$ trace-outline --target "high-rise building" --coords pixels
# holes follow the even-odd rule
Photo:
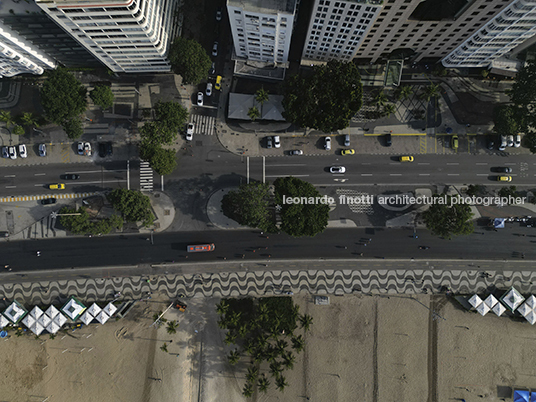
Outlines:
[[[235,56],[240,59],[270,64],[286,65],[288,61],[288,56],[296,9],[296,0],[228,0],[227,5],[234,46]]]
[[[169,71],[171,66],[166,58],[170,42],[174,38],[175,28],[174,20],[176,15],[177,0],[97,0],[93,1],[81,0],[36,0],[36,4],[59,25],[113,72],[128,72],[133,73]]]
[[[302,64],[314,64],[315,62],[332,60],[349,61],[353,59],[361,43],[382,9],[377,0],[368,1],[342,0],[338,1],[326,0],[315,0],[310,21],[302,56]]]

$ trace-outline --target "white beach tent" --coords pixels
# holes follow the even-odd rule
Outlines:
[[[477,311],[483,316],[485,316],[490,310],[490,309],[487,304],[483,303],[480,303],[476,308]]]
[[[38,322],[34,322],[34,324],[29,328],[34,334],[39,335],[42,333],[44,329],[42,325],[41,326]]]
[[[58,313],[59,315],[59,310],[52,305],[46,310],[45,314],[50,318],[54,318]]]
[[[110,318],[105,312],[101,311],[96,317],[97,320],[102,324],[103,324],[108,321],[109,317]]]
[[[515,311],[524,301],[525,300],[523,296],[513,287],[511,287],[501,298],[501,300],[505,306],[509,308],[511,311]]]
[[[524,317],[526,317],[528,313],[532,310],[526,303],[524,303],[516,310]]]
[[[52,320],[46,328],[49,333],[54,334],[61,328],[56,324]]]
[[[39,324],[45,328],[49,325],[52,320],[48,315],[45,314],[43,315],[37,319],[37,321]]]
[[[498,301],[491,293],[484,301],[484,302],[490,309],[494,307],[498,302]]]
[[[113,314],[117,311],[117,307],[111,302],[105,306],[103,310],[109,317],[113,316]]]
[[[476,308],[482,303],[482,299],[476,294],[475,294],[469,299],[469,303],[475,308]]]
[[[0,315],[0,328],[4,328],[6,326],[10,323],[8,319],[7,321],[7,317],[6,319],[1,313]]]
[[[44,314],[43,310],[42,310],[37,306],[36,306],[30,311],[29,315],[31,315],[36,320]]]
[[[86,325],[88,325],[94,318],[89,312],[87,309],[80,317],[79,319]]]
[[[506,310],[506,309],[499,301],[492,309],[492,310],[497,316],[501,316]]]

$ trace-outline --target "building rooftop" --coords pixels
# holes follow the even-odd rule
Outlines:
[[[242,9],[253,12],[266,13],[268,14],[276,12],[286,12],[294,15],[296,4],[296,0],[228,0],[228,6],[243,8]]]
[[[66,5],[64,6],[72,5],[70,6],[89,7],[95,5],[101,7],[110,6],[112,7],[124,5],[129,5],[133,2],[129,0],[53,0],[53,4],[54,3],[59,6]],[[36,3],[51,3],[51,0],[35,0]]]

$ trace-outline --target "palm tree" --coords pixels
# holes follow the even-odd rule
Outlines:
[[[386,95],[382,89],[380,89],[376,94],[374,98],[373,97],[373,101],[377,109],[379,110],[387,101],[388,100]]]
[[[263,373],[261,378],[259,378],[258,382],[259,390],[264,393],[267,393],[267,390],[270,384],[270,382],[268,378],[266,377],[264,373]]]
[[[269,98],[268,90],[267,92],[262,86],[261,89],[257,90],[255,94],[255,100],[262,105],[263,105],[264,101],[265,103]]]
[[[21,330],[17,330],[15,333],[16,336],[19,337],[23,335],[23,332]]]
[[[167,333],[170,334],[175,334],[177,329],[179,325],[176,320],[174,320],[169,322],[168,321],[167,328]]]
[[[167,353],[168,352],[167,345],[165,342],[160,348],[162,351]]]
[[[254,383],[258,377],[259,372],[257,367],[253,366],[252,366],[248,368],[248,371],[246,376],[246,380],[251,383]]]
[[[265,356],[264,351],[261,349],[256,349],[253,353],[252,355],[254,362],[259,363],[260,363],[264,360]]]
[[[218,315],[222,316],[226,314],[228,312],[229,306],[226,300],[222,300],[219,304],[216,305],[216,310]]]
[[[310,328],[311,323],[312,325],[313,319],[310,315],[306,314],[304,314],[299,317],[301,328],[302,328],[306,331],[308,331]]]
[[[439,84],[432,84],[424,88],[424,91],[422,95],[421,94],[422,98],[429,102],[431,98],[438,95],[439,93]]]
[[[280,362],[275,361],[269,364],[271,374],[275,377],[278,377],[283,370]]]
[[[32,126],[39,127],[38,120],[37,116],[30,112],[24,112],[20,118],[21,123],[26,126]]]
[[[405,100],[410,99],[408,98],[412,95],[413,91],[411,87],[407,85],[406,85],[399,87],[398,93],[399,97]]]
[[[239,360],[240,358],[240,354],[238,351],[238,349],[234,349],[236,350],[230,352],[228,358],[229,362],[231,365],[235,365]]]
[[[253,107],[249,109],[247,114],[251,119],[253,121],[260,117],[260,113],[257,107],[255,106],[253,106]]]
[[[167,322],[167,319],[163,318],[164,317],[158,318],[162,315],[162,311],[158,311],[160,312],[154,314],[153,316],[153,320],[154,322],[159,321],[160,323],[164,323]]]
[[[292,338],[292,346],[298,353],[302,351],[305,346],[305,341],[301,334],[297,336]]]
[[[383,109],[383,115],[387,117],[388,117],[396,112],[396,108],[394,104],[390,103],[389,103],[385,105]]]
[[[12,131],[12,134],[17,135],[24,135],[25,133],[25,131],[23,127],[19,125],[15,125],[11,131]]]
[[[229,345],[235,342],[236,338],[236,334],[234,332],[230,331],[226,334],[225,340],[224,338],[224,343],[228,345]]]
[[[49,339],[53,340],[54,338],[55,340],[56,335],[51,333],[50,335],[49,333]]]
[[[247,382],[246,382],[245,386],[244,386],[242,394],[246,397],[250,397],[253,396],[253,387],[251,383]]]
[[[0,114],[0,121],[7,123],[6,124],[6,126],[9,130],[9,126],[10,126],[16,123],[15,122],[10,112],[8,111],[1,111]]]
[[[286,368],[291,369],[293,369],[296,358],[292,352],[288,352],[283,355],[283,364]]]
[[[283,354],[288,346],[288,342],[284,340],[278,340],[276,344],[276,348],[279,353],[279,354]]]
[[[223,320],[218,320],[217,323],[219,328],[222,329],[226,329],[227,327],[226,321],[222,319]]]
[[[276,385],[278,389],[278,390],[282,392],[288,385],[288,384],[286,381],[284,376],[280,375],[280,376],[276,378]]]

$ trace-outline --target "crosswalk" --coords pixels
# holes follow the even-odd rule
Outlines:
[[[153,171],[151,167],[150,166],[149,162],[144,161],[140,161],[140,189],[141,191],[152,192],[153,190]]]
[[[194,130],[194,134],[205,135],[215,135],[215,124],[216,118],[212,116],[197,115],[193,114],[191,120],[195,125]]]

